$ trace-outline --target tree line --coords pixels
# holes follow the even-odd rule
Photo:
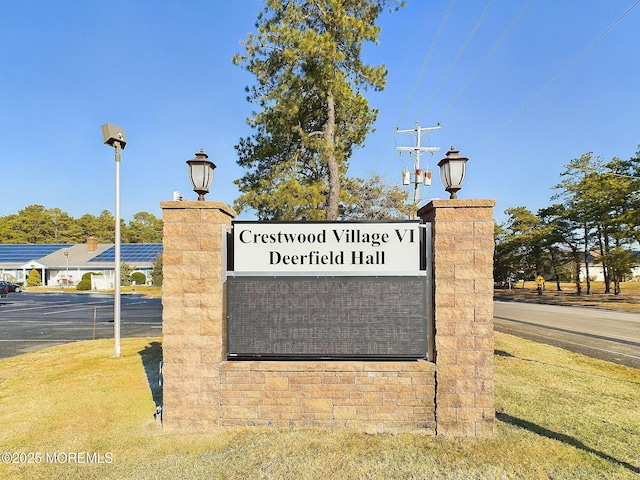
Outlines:
[[[605,293],[619,294],[620,282],[630,279],[632,268],[640,263],[636,253],[640,236],[640,151],[626,161],[615,157],[609,162],[591,153],[586,153],[566,164],[560,181],[554,188],[557,192],[551,198],[552,204],[534,213],[524,206],[509,208],[505,212],[508,216],[507,221],[496,225],[496,245],[494,267],[494,278],[498,283],[541,276],[554,280],[559,291],[561,281],[575,281],[577,294],[583,293],[583,281],[586,287],[586,293],[591,293],[591,270],[595,264],[604,271]]]
[[[41,205],[34,204],[26,207],[15,214],[0,217],[0,244],[21,244],[84,243],[88,237],[95,237],[99,243],[113,243],[115,239],[115,218],[108,210],[104,210],[97,216],[90,214],[85,214],[78,218],[73,217],[59,208],[47,208]],[[137,212],[128,223],[121,219],[121,243],[162,243],[163,222],[152,214],[145,212]]]

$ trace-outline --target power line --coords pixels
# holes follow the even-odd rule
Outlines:
[[[515,25],[531,2],[533,0],[528,0],[525,4],[489,52],[482,61],[468,80],[447,107],[440,117],[441,120],[448,112],[461,96],[479,72]],[[374,166],[375,169],[391,141],[391,137],[390,137]],[[385,170],[385,174],[394,162],[396,157],[394,157]],[[492,1],[481,17],[481,19],[484,17],[493,0]],[[442,27],[447,16],[443,20]],[[440,120],[436,123],[441,124]],[[448,16],[448,11],[446,15]],[[423,110],[422,114],[426,108]]]
[[[413,87],[402,111],[399,119],[397,123],[399,124],[402,120],[410,103],[413,98],[423,74],[428,64],[432,54],[436,46],[450,12],[453,6],[455,0],[451,0],[451,1],[441,23],[427,56],[424,61],[420,72]]]
[[[432,54],[443,30],[450,12],[454,4],[455,0],[451,0],[431,46],[418,75],[407,100],[400,115],[400,117],[396,123],[397,127],[402,120],[408,108],[420,82],[423,74],[428,64]],[[385,153],[396,132],[392,132],[389,137],[378,158],[373,166],[374,171]]]
[[[439,123],[461,96],[476,76],[508,34],[515,25],[531,2],[533,0],[527,0],[526,4],[522,8],[504,32],[496,43],[482,61],[461,89],[447,107],[438,120]]]
[[[420,119],[432,102],[449,76],[476,32],[482,23],[494,1],[495,0],[491,0],[471,31],[461,49],[436,88],[426,104],[418,116],[418,119]]]
[[[592,48],[612,29],[640,3],[640,0],[638,0],[606,29],[566,66],[549,82],[540,90],[514,114],[480,145],[470,156],[472,156],[480,150],[495,137],[527,108],[577,62]]]

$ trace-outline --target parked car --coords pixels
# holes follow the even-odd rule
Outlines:
[[[7,297],[7,296],[9,292],[9,285],[7,282],[1,281],[0,282],[0,297],[2,298]]]
[[[7,282],[8,284],[9,292],[14,292],[18,293],[21,292],[22,288],[22,286],[20,285],[15,283]]]

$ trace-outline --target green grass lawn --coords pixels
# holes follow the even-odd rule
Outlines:
[[[341,430],[297,429],[235,429],[203,435],[166,435],[153,415],[160,393],[155,387],[161,351],[158,339],[122,339],[122,357],[112,358],[112,340],[77,342],[0,361],[0,478],[85,479],[417,479],[623,479],[640,478],[640,371],[574,354],[555,348],[496,333],[496,431],[493,439],[446,439],[414,434],[374,435]]]

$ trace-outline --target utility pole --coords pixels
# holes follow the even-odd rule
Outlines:
[[[426,182],[428,179],[430,186],[430,176],[427,180],[427,176],[420,170],[420,156],[422,152],[435,152],[440,150],[440,147],[425,147],[421,146],[421,137],[424,133],[439,129],[441,128],[439,122],[437,126],[429,127],[420,127],[416,121],[416,126],[414,129],[402,130],[397,129],[397,133],[414,133],[416,136],[416,145],[411,147],[396,147],[396,151],[406,151],[413,152],[415,157],[414,188],[414,197],[413,202],[417,209],[417,207],[419,200],[419,185]],[[408,171],[406,171],[403,181],[405,185],[409,184],[408,177]]]

